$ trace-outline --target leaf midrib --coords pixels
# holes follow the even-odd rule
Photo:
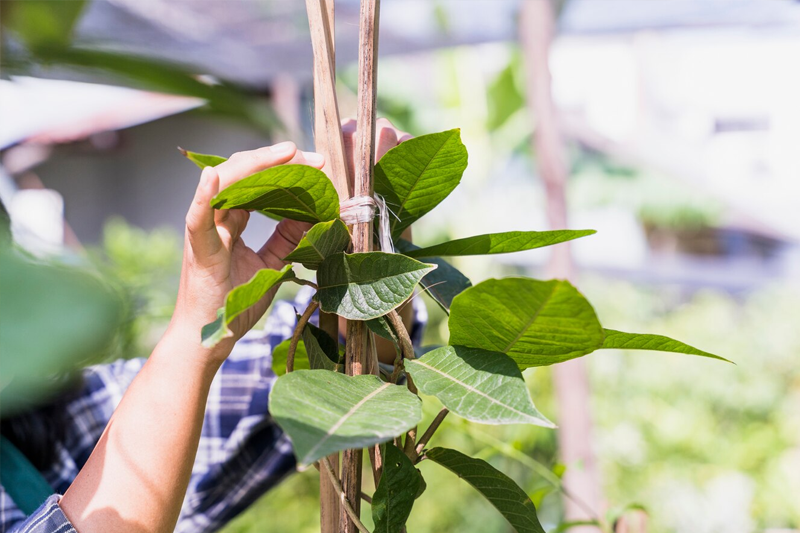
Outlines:
[[[352,407],[335,423],[327,430],[325,435],[310,451],[305,454],[305,457],[313,456],[320,447],[348,420],[367,402],[378,394],[393,384],[390,383],[386,383],[363,398]]]
[[[452,137],[452,134],[446,138],[440,147],[438,147],[433,155],[425,165],[423,169],[414,183],[407,193],[400,205],[395,219],[392,220],[390,228],[390,233],[394,233],[395,226],[402,221],[402,214],[405,205],[418,184],[421,180],[422,176],[428,169],[430,165],[438,154]]]
[[[522,337],[527,330],[531,327],[538,317],[555,292],[559,283],[555,283],[549,294],[545,297],[540,306],[536,311],[531,318],[518,334],[502,351],[503,353],[507,353]]]

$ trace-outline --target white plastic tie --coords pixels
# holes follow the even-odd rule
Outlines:
[[[379,243],[381,251],[393,253],[394,251],[389,224],[389,211],[383,198],[375,193],[375,197],[363,196],[359,196],[353,197],[345,201],[340,204],[340,217],[346,225],[350,226],[359,223],[371,222],[376,217],[376,210],[379,218]]]

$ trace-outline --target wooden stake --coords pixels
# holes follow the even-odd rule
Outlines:
[[[350,197],[350,182],[348,178],[335,84],[335,9],[334,0],[306,0],[314,59],[313,70],[315,111],[314,120],[315,150],[325,156],[326,163],[323,169],[332,181],[342,202]],[[341,508],[339,496],[327,473],[320,471],[320,533],[337,533],[340,521]],[[319,327],[337,341],[339,337],[338,316],[320,312]],[[339,454],[335,453],[327,457],[327,462],[336,477],[339,470]]]
[[[375,148],[375,107],[376,99],[379,5],[379,0],[361,0],[359,35],[359,43],[357,129],[354,158],[355,164],[354,196],[373,196],[373,172]],[[359,375],[364,373],[367,360],[366,325],[360,321],[348,321],[347,332],[346,373],[350,375]],[[348,450],[343,453],[342,470],[342,484],[345,496],[355,511],[360,513],[362,450]],[[372,250],[372,222],[354,224],[352,231],[354,252],[368,252]],[[356,526],[348,516],[342,513],[340,532],[345,533],[356,533]]]
[[[546,211],[551,230],[568,228],[565,186],[569,171],[566,151],[560,129],[557,112],[551,93],[551,77],[548,65],[550,44],[555,32],[555,14],[552,0],[526,0],[522,5],[520,16],[520,32],[526,78],[528,105],[536,121],[533,143],[539,173],[544,183],[547,198]],[[561,459],[567,465],[582,464],[582,468],[569,468],[564,478],[564,486],[597,514],[602,510],[602,495],[598,462],[593,447],[593,422],[590,409],[589,383],[584,359],[575,359],[554,367],[554,379],[559,411],[559,444]],[[575,269],[568,243],[563,243],[552,248],[548,268],[548,277],[571,278]],[[565,513],[568,520],[584,520],[593,518],[572,498],[564,498]],[[576,532],[594,532],[599,529],[592,526],[578,526]]]

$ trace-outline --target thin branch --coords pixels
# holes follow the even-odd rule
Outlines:
[[[303,331],[310,318],[319,305],[318,301],[312,301],[298,321],[292,336],[287,355],[286,366],[286,372],[287,374],[293,371],[294,367],[294,359],[296,350]]]
[[[373,500],[372,497],[371,497],[363,492],[361,492],[361,498],[366,502],[371,505]]]
[[[359,531],[363,533],[370,533],[369,531],[360,520],[359,516],[353,509],[345,495],[340,482],[334,471],[332,466],[327,457],[321,459],[322,464],[323,464],[333,486],[339,496],[341,502],[344,509]],[[361,496],[364,496],[362,492]]]
[[[437,430],[449,412],[448,408],[443,408],[437,415],[420,438],[416,445],[414,452],[415,456],[412,461],[421,454],[425,446]]]
[[[290,280],[299,285],[303,285],[311,287],[316,290],[318,290],[318,285],[312,281],[300,278],[292,278],[294,279]]]

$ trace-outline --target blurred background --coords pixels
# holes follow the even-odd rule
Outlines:
[[[596,228],[598,234],[557,249],[453,261],[475,283],[493,276],[571,277],[595,307],[603,324],[627,331],[664,333],[731,359],[736,366],[671,354],[604,351],[567,365],[525,371],[536,406],[562,429],[479,426],[449,416],[435,441],[484,458],[518,481],[533,498],[549,532],[572,520],[595,520],[622,532],[731,533],[800,531],[800,154],[796,148],[800,134],[800,1],[774,0],[382,0],[378,112],[414,135],[460,127],[471,161],[460,188],[415,226],[415,240],[422,245],[491,231]],[[184,216],[200,174],[175,148],[225,155],[288,139],[312,151],[311,51],[304,3],[290,0],[3,0],[0,96],[0,197],[9,211],[14,239],[34,256],[92,266],[125,294],[125,319],[107,358],[147,356],[168,323],[177,288]],[[429,493],[415,505],[408,531],[509,531],[507,524],[477,493],[450,474],[422,463]],[[226,533],[317,532],[317,477],[314,471],[295,475],[228,526]],[[358,1],[337,0],[336,32],[341,116],[354,115]],[[426,344],[446,342],[446,317],[430,302]],[[273,222],[263,217],[252,220],[244,239],[252,244],[269,236]]]

